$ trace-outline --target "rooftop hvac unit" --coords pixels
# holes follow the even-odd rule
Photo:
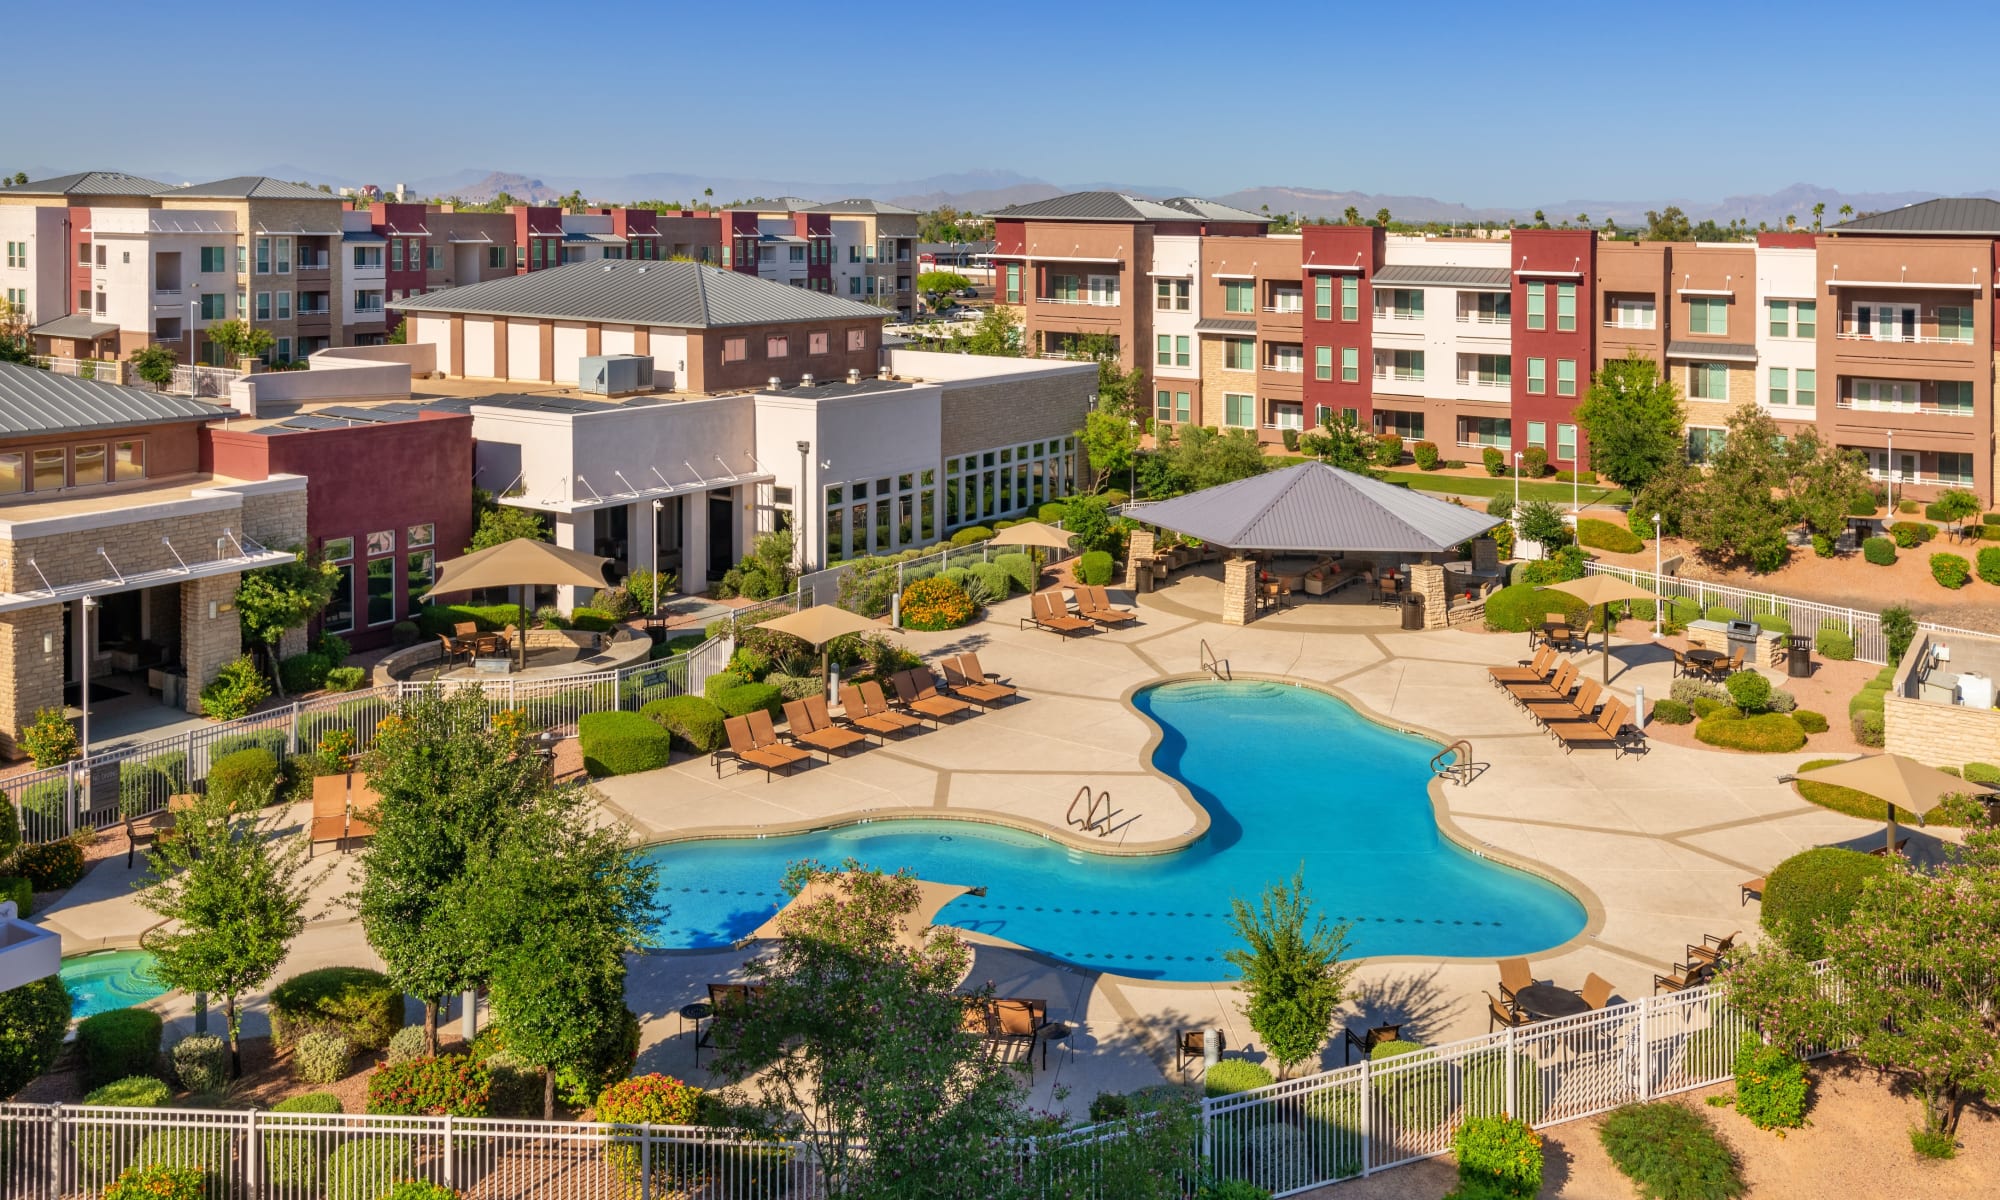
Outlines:
[[[596,355],[579,359],[579,391],[586,394],[610,396],[624,395],[648,391],[653,388],[654,361],[650,356],[632,355]]]

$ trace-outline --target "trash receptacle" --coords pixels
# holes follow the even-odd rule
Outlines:
[[[1788,635],[1787,654],[1786,660],[1788,678],[1810,678],[1812,672],[1811,653],[1813,646],[1813,640],[1809,635]]]
[[[1424,628],[1424,598],[1422,594],[1412,593],[1405,595],[1403,602],[1401,628],[1405,630],[1420,630]]]
[[[1149,593],[1154,589],[1153,572],[1150,565],[1140,564],[1134,570],[1134,593],[1143,594]]]

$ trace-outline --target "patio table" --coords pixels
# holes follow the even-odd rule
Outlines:
[[[1589,1005],[1576,992],[1550,984],[1537,983],[1517,990],[1514,994],[1516,1004],[1522,1010],[1539,1021],[1582,1014],[1590,1011]]]

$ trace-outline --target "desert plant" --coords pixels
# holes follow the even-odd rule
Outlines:
[[[397,1030],[390,1038],[385,1055],[386,1062],[393,1064],[405,1063],[428,1056],[425,1032],[421,1025],[410,1025]]]
[[[304,1083],[323,1085],[335,1083],[347,1075],[353,1056],[352,1047],[345,1036],[332,1030],[312,1030],[301,1035],[293,1045],[292,1066],[295,1077]]]
[[[220,1092],[225,1087],[227,1070],[226,1043],[220,1037],[204,1034],[184,1036],[172,1046],[170,1055],[176,1077],[184,1089],[197,1095],[208,1095]]]
[[[1971,577],[1971,564],[1962,556],[1949,553],[1937,553],[1930,556],[1929,565],[1934,580],[1943,587],[1954,590],[1964,587]]]

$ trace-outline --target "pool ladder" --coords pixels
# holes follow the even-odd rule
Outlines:
[[[1094,793],[1090,784],[1084,784],[1073,798],[1069,807],[1066,823],[1085,832],[1096,832],[1099,837],[1107,836],[1112,830],[1111,819],[1115,814],[1108,791]],[[1085,815],[1080,819],[1076,814],[1076,807],[1080,802],[1086,806]],[[1101,817],[1098,812],[1100,804],[1104,810]]]
[[[1200,652],[1199,669],[1212,675],[1219,680],[1228,680],[1232,678],[1228,661],[1217,657],[1204,638],[1200,643]]]
[[[1459,739],[1434,755],[1429,762],[1434,777],[1453,780],[1461,787],[1469,785],[1477,773],[1473,760],[1473,750],[1468,740]]]

